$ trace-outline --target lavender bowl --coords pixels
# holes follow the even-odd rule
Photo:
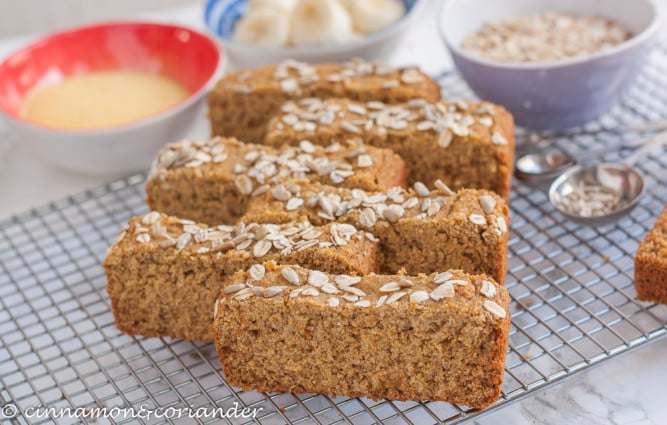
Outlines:
[[[491,2],[487,0],[449,0],[444,2],[439,14],[439,30],[457,68],[474,92],[481,98],[504,106],[513,114],[518,125],[533,129],[561,129],[585,124],[610,110],[619,100],[638,74],[654,41],[659,33],[659,12],[654,0],[558,0],[498,0]],[[617,22],[630,30],[634,35],[631,39],[608,50],[590,55],[553,62],[537,63],[509,63],[485,59],[463,49],[461,45],[464,38],[488,22],[501,20],[553,10],[604,17]]]

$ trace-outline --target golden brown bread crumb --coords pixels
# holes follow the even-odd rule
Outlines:
[[[303,217],[318,225],[333,221],[349,223],[361,229],[369,231],[379,239],[381,272],[393,274],[403,267],[409,274],[426,273],[449,269],[461,269],[473,274],[488,274],[502,285],[506,275],[509,226],[509,212],[506,202],[492,191],[462,189],[456,193],[446,193],[441,190],[429,190],[424,184],[416,184],[414,189],[393,188],[385,192],[366,192],[356,189],[339,188],[306,182],[293,182],[289,184],[275,186],[250,201],[244,220],[253,222],[286,223]],[[290,200],[295,198],[300,199],[297,208]],[[291,194],[283,198],[282,193]]]
[[[269,145],[297,144],[302,140],[306,139],[317,145],[325,146],[334,142],[342,142],[352,139],[375,147],[391,149],[402,157],[410,170],[408,184],[420,181],[430,185],[438,178],[454,189],[469,188],[493,190],[508,200],[510,191],[515,149],[513,117],[503,108],[486,102],[444,102],[428,103],[422,99],[414,100],[404,104],[388,105],[378,102],[357,102],[347,99],[305,99],[286,103],[269,124],[264,142]]]
[[[239,272],[228,281],[217,302],[213,327],[216,345],[227,382],[247,390],[290,392],[308,392],[377,399],[445,401],[480,408],[487,407],[498,399],[501,389],[510,322],[508,292],[488,277],[468,275],[458,271],[415,276],[397,275],[372,275],[356,279],[317,272],[294,266],[278,266],[270,264],[254,265],[250,272]]]
[[[362,101],[376,100],[388,103],[398,103],[417,98],[423,98],[430,101],[440,100],[440,89],[436,82],[415,68],[390,68],[384,65],[370,63],[357,60],[342,64],[327,64],[309,65],[293,61],[288,61],[277,66],[266,66],[258,69],[244,70],[226,75],[218,82],[209,95],[209,115],[213,135],[233,137],[252,143],[262,143],[268,120],[278,112],[281,105],[287,100],[314,97],[342,97]]]
[[[268,185],[299,178],[335,185],[373,190],[384,190],[394,186],[405,185],[407,170],[402,159],[390,150],[345,144],[333,144],[323,148],[304,141],[295,147],[284,146],[275,148],[243,143],[233,139],[214,138],[206,141],[185,141],[165,146],[157,156],[147,183],[147,203],[152,210],[212,225],[235,223],[243,215],[248,200],[267,189]]]
[[[635,259],[635,286],[639,300],[667,304],[667,205],[653,227],[640,244]]]
[[[210,227],[152,212],[147,215],[133,218],[119,236],[104,262],[112,308],[118,328],[126,333],[148,336],[167,336],[189,340],[212,341],[210,326],[214,303],[224,280],[237,271],[246,269],[257,261],[275,260],[302,264],[318,269],[339,273],[366,274],[377,270],[377,246],[366,235],[350,225],[332,224],[316,228],[307,222],[284,225],[250,224]]]

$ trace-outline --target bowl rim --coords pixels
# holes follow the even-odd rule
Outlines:
[[[274,55],[277,53],[289,55],[297,55],[301,56],[313,54],[332,53],[343,52],[347,50],[364,47],[384,39],[406,27],[423,8],[425,4],[425,0],[415,0],[413,7],[398,19],[380,30],[346,42],[331,44],[317,44],[296,46],[276,47],[264,46],[248,43],[238,42],[229,37],[224,37],[219,35],[212,29],[209,21],[210,7],[205,7],[204,15],[204,19],[207,30],[209,32],[231,50],[240,50],[251,51],[254,53],[265,53]]]
[[[574,221],[589,224],[593,223],[597,220],[613,219],[617,216],[622,216],[632,211],[639,203],[647,192],[646,176],[642,172],[631,165],[626,164],[622,162],[600,162],[598,163],[583,165],[576,165],[565,171],[552,182],[548,188],[547,195],[550,204],[558,211],[565,216]],[[632,171],[638,177],[641,184],[641,188],[635,197],[629,202],[618,209],[604,216],[594,216],[590,217],[582,216],[570,213],[564,210],[556,199],[560,187],[570,178],[575,174],[584,172],[597,167],[607,167]]]
[[[485,58],[469,52],[450,40],[444,28],[443,21],[443,16],[448,8],[457,0],[448,0],[442,2],[436,15],[438,34],[453,56],[459,56],[471,62],[490,67],[511,70],[538,70],[562,68],[581,64],[600,59],[617,55],[647,42],[656,35],[661,26],[661,12],[655,0],[643,0],[652,10],[652,17],[650,23],[640,32],[634,35],[629,39],[608,49],[590,54],[553,61],[539,62],[506,62]]]
[[[55,39],[81,31],[100,28],[127,27],[158,27],[166,29],[183,30],[193,33],[207,41],[215,54],[215,66],[205,82],[197,90],[190,92],[185,99],[173,106],[155,114],[128,123],[106,127],[83,129],[66,129],[46,126],[23,118],[15,114],[9,112],[0,105],[0,117],[9,122],[34,130],[47,133],[94,136],[130,131],[168,119],[176,115],[198,101],[213,85],[217,77],[223,73],[227,64],[227,56],[224,50],[214,38],[202,32],[186,26],[156,21],[140,20],[111,20],[66,29],[47,34],[17,49],[4,58],[0,64],[0,70],[16,56],[41,46]]]

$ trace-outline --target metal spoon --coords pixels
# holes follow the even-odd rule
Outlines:
[[[633,149],[648,143],[654,138],[651,136],[620,145],[614,145],[583,154],[576,159],[559,151],[554,150],[528,154],[521,157],[516,161],[515,174],[518,179],[528,182],[541,182],[554,179],[570,168],[581,162],[612,152],[628,149]]]
[[[667,132],[659,134],[620,163],[604,163],[587,166],[576,166],[567,171],[554,181],[549,190],[549,200],[560,212],[572,221],[588,225],[602,225],[614,222],[630,212],[638,203],[644,191],[644,179],[642,175],[633,165],[650,151],[667,144]]]
[[[579,162],[585,161],[610,152],[639,147],[650,140],[649,136],[628,143],[616,144],[582,155],[577,160],[556,150],[538,152],[522,156],[516,161],[515,174],[517,178],[528,183],[533,183],[541,186],[552,181],[566,170],[574,166]],[[603,130],[591,130],[581,129],[572,133],[566,133],[570,136],[596,135],[602,132],[620,135],[661,132],[667,130],[667,120],[656,121],[630,124],[614,128],[607,128]]]

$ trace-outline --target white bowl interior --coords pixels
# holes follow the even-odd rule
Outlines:
[[[205,84],[198,91],[190,93],[189,97],[177,105],[162,112],[128,124],[106,128],[83,130],[64,130],[37,125],[0,112],[0,120],[5,120],[10,136],[29,147],[34,153],[45,161],[63,169],[89,175],[107,175],[115,178],[146,170],[161,147],[166,143],[176,141],[186,136],[196,121],[204,112],[204,100],[207,94],[224,72],[227,62],[227,54],[223,49],[216,69]]]
[[[650,0],[511,0],[447,0],[440,18],[440,23],[444,36],[452,48],[459,48],[464,38],[487,23],[507,19],[518,16],[535,14],[546,11],[565,11],[577,14],[596,15],[615,21],[630,30],[636,35],[650,27],[656,19],[657,9],[654,3]]]

